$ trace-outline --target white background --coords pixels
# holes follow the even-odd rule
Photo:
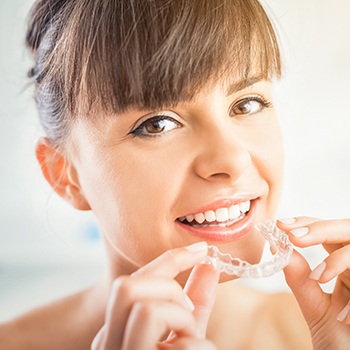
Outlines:
[[[25,17],[32,2],[28,0],[0,0],[0,11],[0,196],[0,321],[12,316],[37,304],[91,284],[98,279],[104,268],[103,252],[92,215],[75,211],[54,195],[43,179],[34,156],[34,141],[41,133],[32,97],[32,89],[26,87],[26,72],[30,66],[30,61],[24,47]],[[286,159],[285,187],[279,213],[281,217],[303,215],[331,218],[350,217],[349,203],[350,191],[350,148],[349,144],[350,126],[349,106],[350,102],[350,1],[344,0],[265,0],[278,29],[285,61],[284,79],[276,85],[276,101],[285,141]],[[281,276],[260,283],[260,287],[267,289],[280,289]],[[313,266],[321,260],[323,255],[319,249],[310,249],[307,254]]]

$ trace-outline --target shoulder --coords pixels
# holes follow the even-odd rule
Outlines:
[[[29,350],[33,349],[38,350],[72,349],[76,350],[89,348],[93,337],[97,332],[103,321],[103,314],[97,310],[93,310],[87,304],[87,297],[90,291],[83,291],[32,310],[14,319],[0,325],[0,344],[9,350],[20,350],[24,349]]]

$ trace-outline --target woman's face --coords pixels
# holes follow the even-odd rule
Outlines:
[[[219,247],[221,251],[251,262],[259,262],[264,241],[253,229],[256,223],[273,217],[280,192],[283,162],[282,145],[278,123],[272,106],[271,83],[259,81],[247,87],[238,82],[224,89],[221,85],[202,90],[191,101],[178,103],[175,107],[155,111],[130,110],[120,115],[103,116],[98,122],[91,122],[81,119],[72,126],[72,137],[71,160],[78,173],[80,184],[85,196],[97,218],[112,260],[124,268],[117,273],[126,273],[152,260],[166,250],[204,240]]]

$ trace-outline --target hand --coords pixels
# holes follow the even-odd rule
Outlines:
[[[205,339],[205,334],[208,320],[215,298],[219,275],[210,265],[200,265],[199,262],[205,257],[207,250],[206,243],[199,243],[188,247],[174,249],[166,252],[131,275],[119,277],[114,282],[106,312],[105,324],[95,338],[92,346],[92,350],[147,349],[215,349],[214,345]],[[195,266],[192,271],[184,289],[173,279],[181,272],[187,270]]]
[[[282,219],[277,222],[278,227],[287,232],[292,243],[296,246],[301,248],[321,244],[330,255],[312,271],[302,255],[294,250],[291,261],[284,271],[287,282],[296,297],[310,330],[313,342],[314,349],[320,350],[329,349],[335,350],[342,349],[349,349],[350,345],[350,240],[350,220],[322,220],[306,217],[298,217],[300,218]],[[323,292],[319,284],[328,282],[337,276],[337,280],[333,292],[329,294]]]

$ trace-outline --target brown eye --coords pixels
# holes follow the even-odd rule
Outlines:
[[[249,115],[254,114],[259,112],[266,107],[270,107],[270,103],[267,101],[258,96],[250,96],[252,97],[245,98],[238,101],[232,108],[230,112],[231,117],[232,116],[241,115]]]
[[[150,122],[145,125],[145,128],[148,133],[159,133],[165,130],[166,126],[166,122],[163,120],[159,121],[156,121]]]
[[[167,132],[177,128],[181,128],[182,124],[173,118],[166,116],[155,116],[145,121],[134,130],[130,133],[136,136],[144,136],[146,137],[159,136]]]

